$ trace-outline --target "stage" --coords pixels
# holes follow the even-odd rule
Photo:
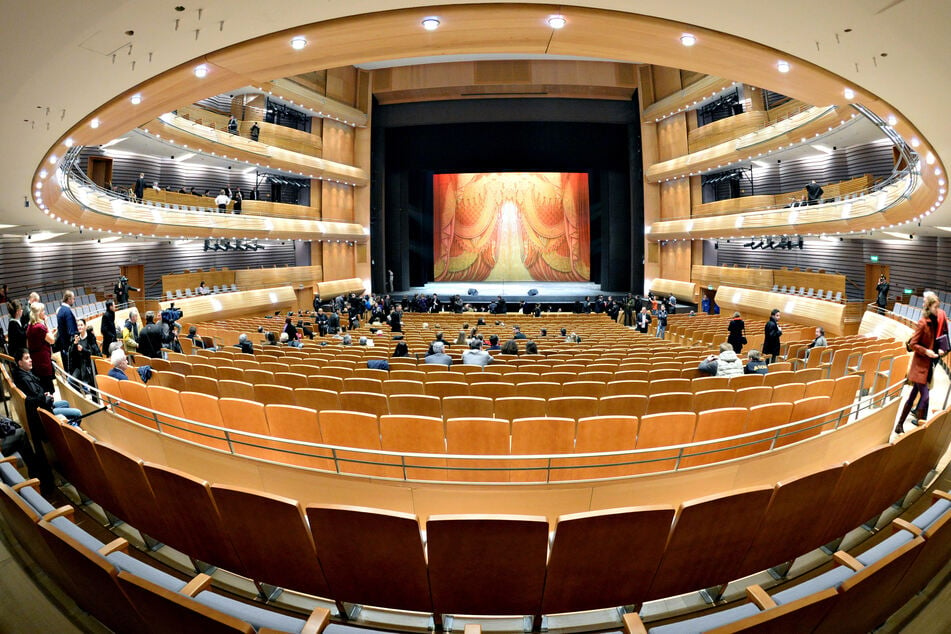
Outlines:
[[[528,303],[557,304],[563,305],[583,300],[587,295],[593,300],[599,295],[623,298],[627,292],[602,290],[599,284],[588,282],[556,282],[516,281],[511,282],[431,282],[421,287],[413,287],[406,291],[394,293],[400,298],[413,296],[420,293],[426,295],[436,294],[443,303],[454,295],[460,295],[465,303],[486,304],[501,295],[510,305],[524,300]],[[536,289],[539,293],[533,297],[529,295],[530,289]],[[469,289],[475,289],[478,295],[468,295]]]

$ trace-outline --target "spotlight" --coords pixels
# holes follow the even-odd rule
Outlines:
[[[208,68],[205,64],[201,64],[194,68],[194,75],[198,78],[203,78],[207,76],[208,72]]]
[[[784,74],[789,72],[791,68],[789,62],[783,60],[777,61],[777,69],[780,73],[784,73]]]
[[[130,99],[131,104],[134,105],[138,105],[142,102],[142,98],[140,94],[134,94]]]
[[[555,14],[548,17],[547,24],[553,29],[557,30],[563,28],[566,24],[566,19],[564,15]]]
[[[422,20],[421,24],[425,30],[430,31],[434,31],[439,28],[440,24],[440,20],[435,17],[427,17]]]
[[[291,39],[290,43],[291,47],[295,50],[301,50],[306,47],[308,43],[305,37],[301,36],[296,36]]]
[[[683,46],[690,47],[695,45],[697,41],[697,37],[692,34],[688,33],[681,34],[680,40]]]

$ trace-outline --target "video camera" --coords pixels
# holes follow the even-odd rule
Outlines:
[[[173,301],[168,308],[161,311],[161,321],[168,324],[172,324],[182,318],[183,312],[180,308],[176,308]]]

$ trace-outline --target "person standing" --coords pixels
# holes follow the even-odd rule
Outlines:
[[[771,311],[770,317],[765,326],[764,333],[763,354],[769,357],[768,363],[776,361],[781,349],[781,345],[780,341],[782,333],[782,329],[779,322],[781,315],[779,308]]]
[[[887,309],[887,303],[888,293],[890,289],[890,285],[884,274],[881,274],[876,288],[877,293],[876,304],[881,314]]]
[[[229,120],[227,126],[228,132],[233,135],[238,135],[238,123],[234,115],[230,115]]]
[[[52,351],[51,346],[56,340],[53,334],[49,332],[45,323],[46,317],[45,306],[38,301],[30,305],[30,324],[26,330],[27,348],[32,361],[31,369],[42,385],[44,392],[54,393],[54,371],[52,361]]]
[[[902,433],[904,421],[911,411],[916,396],[918,400],[914,415],[913,424],[918,425],[917,421],[928,417],[930,394],[929,387],[937,360],[947,354],[949,348],[948,339],[949,333],[947,315],[940,307],[939,298],[933,293],[925,291],[923,304],[922,315],[908,344],[914,354],[908,376],[908,381],[913,384],[911,391],[904,405],[894,431],[898,434]]]
[[[242,208],[243,197],[239,188],[232,197],[233,205],[233,213],[239,215],[241,214]]]
[[[18,300],[10,300],[8,303],[8,312],[11,317],[8,328],[8,350],[11,357],[19,350],[26,348],[26,330],[21,321],[23,310]]]
[[[260,133],[260,128],[256,120],[252,125],[249,131],[251,141],[258,141]]]
[[[215,199],[216,204],[218,209],[218,213],[225,213],[227,206],[231,199],[227,194],[224,189],[221,189]]]
[[[144,173],[140,172],[139,176],[135,182],[133,186],[133,202],[141,203],[144,199],[144,192],[146,187],[146,183]]]
[[[658,310],[656,316],[658,321],[656,338],[664,339],[668,320],[668,313],[665,307],[661,305]]]
[[[75,301],[74,291],[66,290],[61,305],[57,312],[57,325],[56,350],[60,352],[63,367],[68,374],[70,371],[70,366],[69,362],[70,356],[69,350],[73,342],[74,337],[79,334],[77,323],[72,307]]]
[[[820,203],[824,191],[821,186],[820,187],[814,179],[808,184],[806,185],[807,203],[809,205],[816,205]]]
[[[100,322],[100,326],[102,337],[102,353],[107,356],[110,355],[110,349],[112,344],[118,340],[119,334],[116,328],[115,319],[116,303],[112,300],[105,301],[105,311]]]
[[[391,332],[400,333],[402,332],[402,312],[401,305],[397,304],[389,316],[389,324],[391,328]]]
[[[727,343],[731,344],[735,353],[738,354],[741,352],[743,346],[747,341],[745,335],[745,323],[739,312],[734,312],[732,320],[728,323],[728,336]]]
[[[649,328],[651,320],[651,316],[646,307],[642,307],[640,312],[637,318],[637,331],[645,334],[649,332]]]

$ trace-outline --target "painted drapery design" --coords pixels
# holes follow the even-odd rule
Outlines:
[[[481,173],[477,174],[438,174],[434,176],[434,280],[439,281],[588,281],[590,277],[589,197],[587,173]]]

